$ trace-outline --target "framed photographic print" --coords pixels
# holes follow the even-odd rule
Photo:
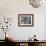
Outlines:
[[[18,26],[33,26],[34,24],[34,15],[32,14],[18,14]]]

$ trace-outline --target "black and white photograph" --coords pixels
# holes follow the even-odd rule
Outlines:
[[[21,26],[33,26],[33,14],[18,14],[18,25]]]

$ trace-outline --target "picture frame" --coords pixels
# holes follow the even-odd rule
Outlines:
[[[30,26],[34,26],[34,15],[32,14],[18,14],[18,26],[28,26],[26,27]]]

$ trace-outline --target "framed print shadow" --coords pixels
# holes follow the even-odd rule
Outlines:
[[[25,27],[29,26],[33,26],[34,24],[34,15],[32,14],[18,14],[18,26],[27,26]]]

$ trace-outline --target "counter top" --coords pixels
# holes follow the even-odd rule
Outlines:
[[[31,40],[33,41],[25,40],[17,40],[12,42],[41,42],[46,43],[46,40],[42,40],[36,41]]]
[[[46,40],[40,40],[36,41],[30,40],[32,41],[26,40],[7,40],[5,41],[14,42],[26,42],[24,43],[31,42],[36,42],[41,43],[39,42],[43,43],[46,43]]]

